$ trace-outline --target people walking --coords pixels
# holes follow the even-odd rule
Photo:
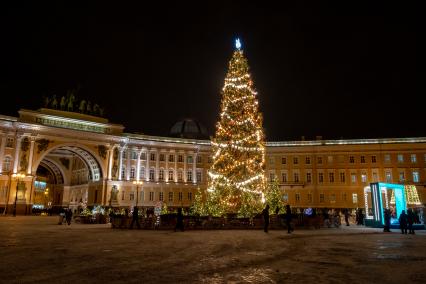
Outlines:
[[[358,212],[358,218],[357,225],[364,225],[364,215],[361,207],[360,209],[359,207]]]
[[[269,221],[270,221],[269,218],[269,207],[268,203],[264,209],[263,209],[262,213],[264,220],[264,232],[267,233],[268,233]]]
[[[384,230],[382,231],[386,232],[390,232],[390,227],[391,213],[389,209],[384,209]]]
[[[406,215],[405,210],[402,210],[402,211],[399,217],[399,220],[401,232],[403,234],[407,234],[407,213]]]
[[[285,215],[287,230],[288,228],[288,234],[289,234],[293,231],[295,230],[291,227],[292,215],[292,214],[291,210],[290,205],[286,205],[286,217]]]
[[[138,211],[138,207],[134,206],[132,214],[132,221],[130,227],[130,229],[133,229],[133,225],[136,221],[136,224],[138,228],[139,229],[140,229],[139,216]]]
[[[183,218],[182,208],[178,208],[178,210],[176,224],[174,231],[176,232],[177,230],[181,230],[182,232],[184,231],[184,227]]]
[[[412,209],[410,207],[407,211],[407,219],[409,234],[415,234],[414,231],[413,225],[415,221],[415,215]]]
[[[346,226],[350,226],[349,222],[350,212],[349,214],[349,209],[346,208],[344,212],[345,222],[346,222]]]

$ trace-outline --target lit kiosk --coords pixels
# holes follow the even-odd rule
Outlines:
[[[369,184],[371,185],[364,188],[365,208],[365,225],[371,227],[383,227],[385,222],[384,217],[384,209],[390,209],[392,214],[391,223],[391,227],[395,228],[399,228],[399,223],[398,218],[403,210],[407,211],[407,197],[412,205],[420,205],[420,203],[415,186],[413,192],[413,186],[408,185],[385,183],[378,182]],[[425,229],[423,224],[417,224],[415,229]],[[412,200],[416,195],[418,202]]]

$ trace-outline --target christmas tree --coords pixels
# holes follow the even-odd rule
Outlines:
[[[210,179],[208,188],[207,205],[208,209],[212,215],[221,215],[227,213],[237,213],[241,216],[251,216],[261,210],[264,201],[265,179],[264,171],[265,157],[265,146],[262,125],[262,116],[258,108],[258,102],[249,71],[248,63],[241,49],[241,42],[237,39],[236,48],[231,59],[222,92],[221,111],[219,122],[217,123],[215,136],[212,140],[213,162],[209,172]]]

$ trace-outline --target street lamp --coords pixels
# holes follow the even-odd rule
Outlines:
[[[137,192],[136,203],[136,208],[138,205],[138,199],[139,185],[142,186],[143,182],[144,181],[139,181],[140,180],[136,181],[133,181],[133,184],[136,185]]]
[[[45,201],[46,211],[47,212],[48,203],[47,200],[48,200],[49,188],[46,188],[44,193],[45,197]]]
[[[27,175],[23,174],[17,173],[19,174],[13,174],[12,177],[16,179],[17,179],[16,190],[15,194],[15,198],[13,210],[13,216],[16,217],[16,213],[17,199],[18,195],[17,197],[19,182],[20,184],[21,179],[25,178],[26,176]]]

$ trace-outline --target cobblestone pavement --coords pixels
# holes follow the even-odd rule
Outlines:
[[[86,225],[82,224],[56,225],[58,217],[41,217],[20,216],[16,217],[0,217],[0,283],[93,283],[97,282],[116,283],[298,283],[306,282],[319,283],[424,283],[426,276],[426,231],[418,231],[416,235],[402,235],[396,231],[384,234],[380,230],[353,226],[338,229],[296,230],[291,236],[284,231],[271,231],[267,234],[262,231],[245,230],[201,231],[188,231],[182,232],[131,230],[112,230],[109,225]]]

